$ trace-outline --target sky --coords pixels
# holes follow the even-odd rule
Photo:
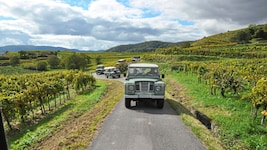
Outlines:
[[[207,36],[247,27],[252,24],[267,24],[267,0],[0,0],[0,46],[17,45],[55,46],[83,50],[105,50],[115,46],[129,44],[139,43],[149,41],[153,41],[176,42],[197,40]]]

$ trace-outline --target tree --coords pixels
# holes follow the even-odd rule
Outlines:
[[[85,58],[80,55],[79,55],[75,53],[74,54],[66,58],[65,63],[65,68],[68,69],[79,69],[84,70],[87,64],[86,62],[87,62]]]
[[[122,63],[117,66],[117,67],[120,71],[121,73],[125,73],[126,72],[128,68],[128,64],[126,63]]]
[[[10,58],[10,64],[13,66],[20,64],[20,60],[18,56],[13,56],[11,57]]]
[[[243,42],[241,43],[245,42],[244,43],[250,42],[249,41],[251,38],[251,36],[249,32],[247,31],[240,31],[239,33],[238,31],[237,38],[237,42]]]
[[[265,31],[262,29],[260,29],[256,31],[255,36],[256,38],[267,39],[267,32],[263,32]]]
[[[27,59],[28,58],[27,53],[26,51],[18,51],[19,55],[20,53],[20,58],[23,59]]]
[[[57,56],[51,55],[53,56],[49,56],[48,59],[48,64],[49,64],[51,68],[57,68],[59,66],[60,60]]]
[[[250,24],[248,27],[248,28],[250,35],[254,35],[254,34],[256,30],[256,25],[254,24]]]
[[[191,46],[190,42],[183,42],[180,47],[183,48],[189,48]]]
[[[86,53],[81,53],[83,54],[79,54],[86,60],[87,65],[88,64],[92,63],[91,62],[91,57],[85,54]]]
[[[39,62],[37,65],[37,70],[40,71],[46,71],[47,69],[47,63],[45,62]]]
[[[101,60],[101,56],[97,56],[96,59],[96,63],[97,65],[102,64]]]

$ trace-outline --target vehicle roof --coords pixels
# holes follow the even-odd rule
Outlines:
[[[110,67],[106,67],[103,69],[110,69],[117,68],[112,66]]]
[[[130,64],[129,67],[158,67],[158,65],[149,63],[132,63],[134,64]]]
[[[119,59],[118,62],[123,62],[127,60],[124,59]]]

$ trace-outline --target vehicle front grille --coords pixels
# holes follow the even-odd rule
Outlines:
[[[136,91],[145,92],[153,91],[154,89],[154,83],[152,82],[143,81],[139,82],[136,82],[135,87],[136,85]]]

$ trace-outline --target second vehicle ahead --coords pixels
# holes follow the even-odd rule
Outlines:
[[[104,68],[105,72],[104,70],[104,76],[105,74],[106,78],[120,78],[121,72],[119,71],[120,70],[115,67],[106,67]]]

